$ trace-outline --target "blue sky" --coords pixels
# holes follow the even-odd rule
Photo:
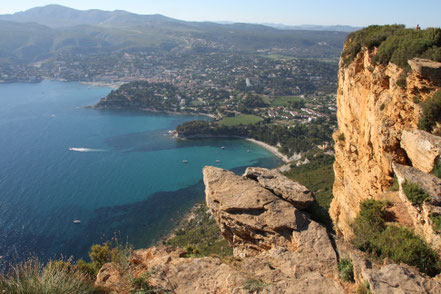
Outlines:
[[[366,26],[372,24],[390,24],[399,23],[412,27],[418,24],[423,27],[441,27],[441,0],[371,0],[367,1],[347,0],[306,0],[219,0],[215,1],[211,0],[103,0],[5,0],[0,6],[0,14],[22,11],[37,6],[43,6],[49,4],[58,4],[82,10],[95,8],[105,10],[125,10],[140,14],[152,14],[159,13],[171,17],[184,20],[203,21],[225,21],[263,23],[267,22],[291,25],[310,24],[330,25],[341,24],[356,26]]]

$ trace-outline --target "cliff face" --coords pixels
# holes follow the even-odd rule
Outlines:
[[[429,63],[416,59],[409,62],[412,67],[406,78],[407,87],[403,87],[401,75],[403,70],[390,62],[387,66],[373,64],[372,60],[376,51],[364,49],[357,56],[352,63],[346,66],[340,65],[337,104],[338,131],[334,134],[336,159],[334,167],[335,179],[333,190],[334,198],[331,204],[330,213],[338,231],[346,237],[352,237],[351,224],[358,213],[360,202],[367,199],[379,199],[385,190],[389,188],[393,180],[393,163],[408,165],[411,164],[405,151],[400,144],[403,130],[416,129],[421,110],[418,102],[426,100],[439,88],[439,63]]]

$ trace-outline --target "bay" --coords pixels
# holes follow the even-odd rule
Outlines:
[[[78,258],[85,258],[92,243],[101,243],[116,236],[123,242],[127,241],[137,247],[147,247],[158,241],[174,227],[179,219],[196,203],[204,199],[201,169],[206,165],[215,165],[241,173],[248,166],[276,167],[281,162],[272,154],[263,148],[244,140],[230,139],[174,140],[168,132],[184,121],[209,118],[200,116],[176,115],[123,110],[118,111],[87,109],[83,106],[93,105],[110,92],[109,88],[88,86],[77,83],[67,83],[52,81],[46,81],[36,84],[0,84],[0,254],[2,262],[24,259],[31,255],[45,259],[63,256]],[[81,224],[74,224],[73,220],[80,220]]]

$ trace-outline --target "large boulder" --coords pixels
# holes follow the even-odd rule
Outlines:
[[[243,176],[246,178],[255,180],[263,187],[268,190],[272,191],[274,194],[291,203],[297,208],[304,209],[308,207],[313,203],[314,199],[311,191],[302,185],[289,179],[275,170],[269,170],[264,168],[254,167],[248,167]]]
[[[434,81],[439,82],[441,81],[441,62],[438,62],[430,60],[419,58],[414,58],[408,61],[408,62],[412,69],[416,73],[424,78]]]
[[[433,135],[427,132],[420,130],[415,129],[410,131],[403,131],[401,138],[401,147],[405,150],[408,157],[411,161],[413,166],[414,167],[426,173],[429,173],[433,171],[435,163],[435,159],[441,154],[441,137]]]
[[[223,235],[233,248],[234,254],[239,257],[252,256],[264,250],[268,250],[276,246],[291,247],[296,246],[292,239],[292,231],[300,231],[308,222],[308,216],[289,202],[281,198],[255,181],[247,178],[239,176],[230,171],[215,167],[205,167],[203,171],[207,204],[220,227]]]

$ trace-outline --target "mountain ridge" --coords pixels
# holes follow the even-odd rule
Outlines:
[[[0,15],[0,33],[3,37],[0,46],[0,59],[20,63],[30,63],[39,61],[62,54],[75,54],[94,55],[115,53],[158,50],[165,47],[169,51],[173,50],[179,52],[192,50],[201,51],[236,51],[259,54],[259,50],[268,50],[275,48],[285,50],[295,57],[302,57],[337,58],[341,51],[343,42],[348,33],[338,32],[306,31],[281,30],[258,24],[237,23],[224,25],[211,22],[188,22],[174,19],[161,15],[139,15],[123,11],[116,11],[112,12],[97,10],[81,11],[57,5],[48,5],[9,15]]]
[[[138,14],[122,10],[107,11],[98,9],[80,10],[56,4],[51,4],[44,6],[34,7],[27,10],[14,13],[0,15],[0,20],[6,20],[24,23],[33,22],[56,28],[72,26],[82,24],[112,26],[136,25],[158,22],[169,22],[195,25],[208,23],[225,26],[233,26],[238,24],[253,27],[265,27],[270,29],[285,30],[329,31],[347,32],[352,32],[361,28],[344,25],[334,25],[330,26],[320,25],[288,25],[272,23],[250,23],[223,21],[216,22],[214,21],[185,21],[173,18],[160,14]]]

